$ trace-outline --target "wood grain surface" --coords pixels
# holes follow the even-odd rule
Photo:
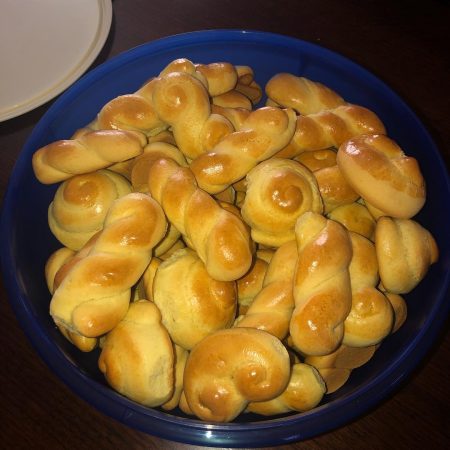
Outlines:
[[[424,2],[395,1],[253,0],[236,1],[226,0],[115,0],[112,30],[104,48],[91,68],[118,54],[142,43],[173,34],[197,30],[228,28],[258,30],[280,33],[318,44],[345,55],[372,72],[393,88],[413,109],[429,130],[449,166],[450,117],[448,24],[450,20],[449,2],[435,0]],[[47,368],[21,330],[9,304],[3,283],[0,288],[0,449],[167,449],[180,450],[202,448],[159,439],[132,429],[104,415],[79,398]],[[449,391],[450,336],[447,323],[432,350],[411,377],[384,402],[350,424],[307,441],[276,447],[281,450],[296,449],[450,449],[450,398]],[[32,129],[53,102],[49,102],[33,111],[0,124],[0,195],[2,200],[15,161]]]

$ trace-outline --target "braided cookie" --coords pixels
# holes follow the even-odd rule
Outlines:
[[[345,103],[344,99],[331,89],[321,83],[312,81],[304,77],[298,77],[289,73],[278,73],[268,81],[265,88],[268,98],[280,106],[292,108],[302,115],[311,114],[324,110],[334,108]]]
[[[74,250],[80,250],[92,236],[102,229],[105,217],[112,203],[117,199],[131,192],[131,187],[128,181],[120,175],[107,170],[99,170],[99,171],[81,175],[76,175],[62,183],[57,190],[55,196],[48,209],[48,222],[53,235],[65,246]]]
[[[313,151],[325,149],[332,147],[337,148],[344,142],[353,137],[368,134],[386,134],[385,127],[376,114],[368,109],[358,105],[347,104],[328,110],[318,112],[314,114],[297,116],[297,120],[295,133],[290,143],[275,156],[292,158],[306,151]]]
[[[131,287],[135,285],[149,264],[154,246],[161,240],[166,230],[166,222],[163,211],[156,201],[144,194],[132,193],[120,198],[113,203],[106,217],[102,231],[92,238],[69,263],[61,268],[66,273],[53,295],[50,305],[50,313],[56,324],[64,327],[71,331],[87,337],[97,337],[111,330],[125,316],[131,297]]]
[[[149,172],[149,189],[152,195],[162,206],[169,220],[180,232],[191,247],[196,250],[200,258],[205,264],[207,272],[212,278],[222,281],[230,281],[239,279],[249,270],[252,260],[252,252],[249,233],[246,226],[238,216],[222,208],[209,194],[198,188],[193,173],[187,168],[181,167],[173,160],[160,159],[152,165]]]
[[[405,294],[414,289],[425,276],[430,266],[438,260],[439,250],[436,242],[431,233],[414,220],[406,219],[396,219],[388,217],[381,217],[377,222],[375,233],[375,244],[379,267],[380,278],[384,288],[389,292],[396,294]]]
[[[350,232],[353,254],[349,269],[352,292],[352,308],[344,323],[344,331],[343,344],[353,347],[365,347],[379,343],[391,332],[394,321],[394,311],[388,298],[376,288],[379,279],[377,258],[374,244],[366,238],[356,233]]]
[[[351,186],[364,200],[367,205],[371,205],[386,215],[396,218],[409,219],[419,212],[425,202],[426,194],[425,183],[416,158],[406,156],[400,147],[391,139],[386,136],[375,134],[355,137],[347,141],[340,146],[337,156],[337,163],[347,181]]]
[[[200,187],[210,193],[214,194],[222,191],[235,182],[241,179],[254,167],[260,162],[271,157],[275,153],[286,145],[292,138],[295,126],[295,114],[293,110],[286,110],[270,107],[264,107],[251,112],[241,128],[222,139],[213,150],[198,157],[190,165]]]
[[[352,302],[349,270],[352,254],[352,248],[349,235],[343,226],[316,213],[307,212],[298,219],[295,230],[298,248],[298,260],[294,280],[294,294],[295,306],[290,323],[290,333],[294,347],[302,353],[308,355],[324,355],[332,352],[340,345],[344,332],[344,322],[351,309]]]
[[[215,422],[229,422],[239,415],[247,406],[249,402],[263,401],[275,398],[283,392],[288,384],[290,373],[290,364],[288,352],[279,339],[264,331],[251,328],[232,328],[218,331],[206,337],[193,348],[186,363],[184,374],[184,393],[190,411],[200,419]]]
[[[289,329],[289,324],[294,306],[293,289],[293,283],[294,273],[298,255],[296,242],[293,240],[279,247],[272,258],[268,266],[264,279],[261,291],[256,295],[247,312],[243,315],[238,317],[235,323],[235,327],[248,327],[261,329],[268,332],[282,340],[288,335]]]
[[[319,213],[323,213],[323,203],[315,177],[310,170],[296,161],[278,158],[272,158],[260,163],[248,173],[246,179],[247,185],[246,194],[241,209],[242,216],[251,229],[251,236],[255,242],[272,247],[277,247],[295,238],[295,225],[297,218],[307,211],[311,211]]]
[[[130,305],[126,315],[114,329],[106,335],[102,345],[102,350],[98,362],[98,366],[108,382],[116,391],[137,402],[146,406],[152,407],[161,405],[171,398],[174,388],[174,354],[170,337],[161,322],[161,317],[157,307],[152,302],[145,300],[138,300]]]
[[[133,158],[143,152],[143,148],[147,141],[145,136],[141,133],[129,131],[109,130],[87,132],[81,135],[78,139],[60,140],[47,145],[39,149],[33,154],[32,161],[33,169],[36,177],[41,183],[48,184],[60,182],[78,174],[84,174],[108,167],[115,163]]]

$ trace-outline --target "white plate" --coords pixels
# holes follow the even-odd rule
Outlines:
[[[68,87],[84,73],[96,58],[103,46],[109,33],[112,19],[112,9],[111,0],[0,0],[0,122],[18,116],[39,106],[56,96]]]

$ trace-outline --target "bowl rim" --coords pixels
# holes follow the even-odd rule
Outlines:
[[[19,187],[12,176],[29,164],[27,158],[33,151],[33,142],[39,139],[57,114],[60,107],[67,104],[94,81],[125,64],[158,51],[191,44],[248,39],[263,44],[269,41],[280,45],[306,48],[328,58],[344,62],[363,76],[382,87],[387,94],[409,112],[426,139],[446,180],[447,190],[450,194],[449,177],[441,155],[426,128],[403,99],[381,80],[363,67],[342,55],[313,43],[289,36],[261,31],[226,29],[193,31],[165,37],[139,45],[112,58],[88,72],[77,81],[53,103],[34,128],[16,162],[4,198],[0,222],[1,267],[10,303],[21,326],[40,356],[62,381],[81,397],[102,412],[130,426],[163,438],[191,444],[214,446],[249,447],[274,445],[302,440],[327,432],[353,420],[374,407],[400,386],[403,382],[421,362],[434,343],[450,311],[450,304],[443,299],[448,295],[450,272],[448,267],[440,289],[440,301],[435,304],[420,332],[407,346],[399,359],[384,372],[362,387],[345,396],[307,412],[280,418],[269,418],[259,422],[213,424],[190,418],[186,419],[139,405],[91,379],[79,371],[73,371],[74,366],[41,328],[27,305],[27,300],[22,294],[14,269],[12,249],[6,244],[11,231],[12,198]],[[334,412],[334,416],[326,420],[316,413],[324,410],[329,415]],[[145,420],[152,420],[151,427]]]

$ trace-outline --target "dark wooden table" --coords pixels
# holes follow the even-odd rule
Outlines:
[[[415,111],[428,128],[449,165],[450,160],[449,93],[450,72],[449,67],[448,25],[450,21],[448,1],[409,2],[401,1],[248,0],[244,1],[217,0],[115,0],[113,26],[105,46],[93,66],[135,46],[157,38],[189,31],[217,28],[235,28],[267,31],[285,34],[318,44],[345,55],[373,72],[398,92]],[[57,449],[186,449],[195,447],[158,439],[129,428],[97,411],[76,396],[44,365],[21,330],[9,305],[5,290],[2,284],[0,307],[0,447],[6,449]],[[450,448],[450,392],[449,387],[450,337],[446,327],[426,359],[404,385],[388,399],[364,416],[346,426],[305,442],[277,447],[282,449],[383,449]],[[15,160],[32,129],[51,104],[50,102],[33,111],[0,124],[0,189],[2,198]]]

